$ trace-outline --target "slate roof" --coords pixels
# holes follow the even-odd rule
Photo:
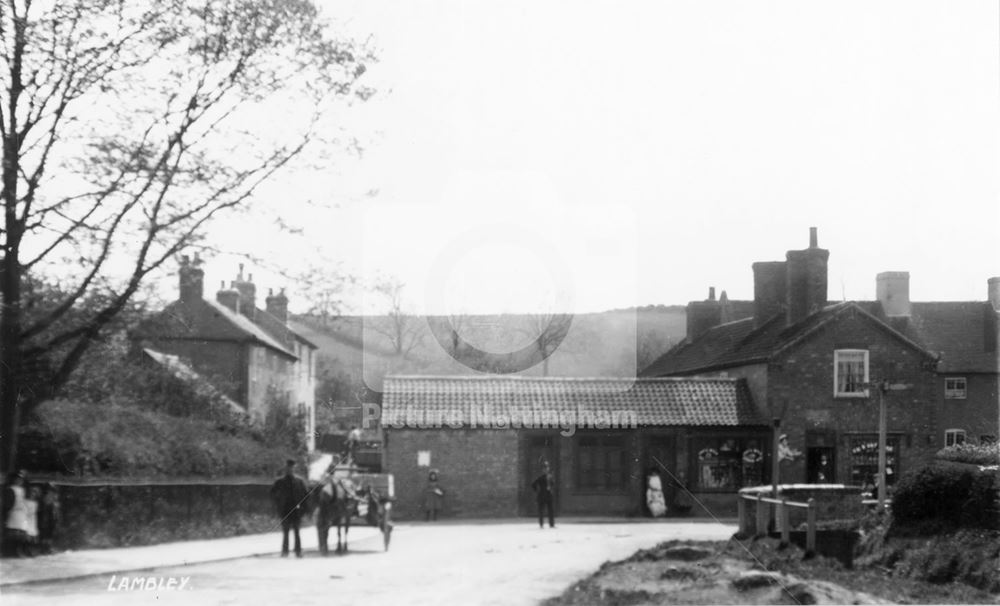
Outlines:
[[[750,393],[744,381],[736,379],[659,378],[649,379],[478,376],[468,377],[407,376],[388,376],[383,385],[382,418],[383,426],[418,426],[421,420],[433,426],[468,427],[494,418],[523,419],[525,426],[555,413],[560,419],[573,418],[576,426],[593,426],[582,421],[588,414],[590,419],[610,418],[611,414],[632,413],[639,426],[742,426],[767,424],[756,413]]]
[[[693,340],[686,339],[651,364],[641,372],[641,376],[648,377],[688,374],[694,372],[728,368],[764,362],[777,353],[795,345],[823,326],[848,313],[858,313],[870,320],[876,329],[880,329],[913,348],[922,351],[928,358],[935,358],[935,353],[927,348],[915,333],[896,323],[883,321],[873,313],[873,305],[869,302],[844,302],[830,305],[791,326],[786,326],[783,314],[777,314],[758,328],[753,329],[753,318],[748,318],[714,327]]]
[[[940,355],[939,372],[972,372],[995,373],[1000,372],[1000,358],[994,337],[992,351],[988,351],[987,333],[997,331],[997,313],[987,302],[924,302],[912,304],[911,316],[905,331],[911,334],[928,349]]]
[[[144,322],[136,329],[135,336],[142,338],[192,339],[231,341],[249,341],[259,343],[291,358],[297,359],[286,343],[281,341],[245,316],[237,313],[218,302],[210,299],[200,299],[190,303],[185,303],[179,300],[169,304],[158,314]]]

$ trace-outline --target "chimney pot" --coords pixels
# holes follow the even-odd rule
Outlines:
[[[817,248],[818,244],[817,227],[810,227],[810,243],[809,248]]]
[[[713,286],[709,288],[709,293],[708,300],[713,302],[716,298],[715,292],[715,287]]]

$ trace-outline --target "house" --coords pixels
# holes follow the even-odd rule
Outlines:
[[[877,471],[877,438],[879,401],[882,397],[887,413],[887,485],[892,485],[901,472],[930,461],[940,447],[967,439],[995,439],[997,428],[997,311],[1000,307],[997,278],[990,279],[987,302],[921,303],[909,301],[909,273],[888,271],[877,275],[877,300],[830,303],[827,299],[827,251],[818,247],[816,229],[811,228],[809,249],[787,251],[785,261],[753,263],[754,295],[752,313],[744,317],[726,317],[726,298],[690,303],[687,338],[642,371],[643,377],[724,377],[745,379],[761,416],[778,420],[792,450],[803,455],[782,465],[781,482],[832,482],[872,485]]]
[[[501,517],[533,514],[536,510],[530,482],[540,474],[542,460],[550,462],[557,483],[556,506],[558,515],[641,515],[644,509],[647,472],[655,468],[663,480],[670,514],[695,504],[678,499],[678,484],[692,479],[698,506],[723,516],[736,513],[735,489],[768,481],[771,431],[752,399],[746,380],[731,378],[572,378],[477,375],[473,376],[388,376],[384,381],[380,422],[385,434],[384,467],[394,474],[396,494],[395,515],[420,518],[429,470],[436,469],[445,494],[444,515],[472,517]]]
[[[204,297],[203,271],[197,256],[192,260],[183,256],[179,273],[179,298],[140,324],[132,334],[133,342],[154,360],[171,360],[175,369],[179,364],[210,381],[256,421],[264,421],[271,405],[284,405],[305,418],[308,445],[310,450],[314,449],[315,421],[316,346],[288,324],[288,300],[283,291],[275,294],[271,290],[265,300],[265,310],[257,307],[255,286],[251,275],[244,277],[242,264],[235,279],[227,288],[224,281],[214,300]]]

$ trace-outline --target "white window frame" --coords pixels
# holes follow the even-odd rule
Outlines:
[[[963,400],[967,398],[967,379],[964,377],[945,377],[944,382],[945,380],[944,389],[945,399],[961,399]],[[961,384],[961,388],[955,387],[949,389],[948,385],[949,381],[960,382]]]
[[[967,442],[967,436],[966,431],[962,429],[953,428],[951,429],[946,429],[944,433],[944,443],[945,447],[952,446]],[[957,440],[960,435],[962,439],[961,442]],[[952,440],[949,442],[949,437]]]
[[[869,371],[869,351],[864,349],[838,349],[834,351],[833,372],[833,394],[835,398],[865,398],[869,397],[869,390],[866,388],[859,392],[839,392],[839,367],[841,355],[846,354],[854,355],[857,354],[863,354],[864,375],[864,383],[868,384],[870,380]]]

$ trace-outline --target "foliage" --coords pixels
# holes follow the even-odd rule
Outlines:
[[[212,422],[217,429],[235,434],[245,434],[252,430],[247,414],[236,410],[232,403],[218,387],[227,384],[222,378],[216,377],[193,380],[179,378],[168,369],[139,353],[130,351],[126,336],[119,334],[94,346],[83,358],[78,372],[73,375],[60,392],[68,399],[88,402],[132,406],[176,416],[197,418]]]
[[[968,442],[947,447],[942,449],[935,455],[937,459],[941,460],[980,465],[987,466],[1000,464],[1000,443],[980,444],[973,444]]]
[[[266,400],[267,412],[264,421],[262,432],[263,441],[273,448],[285,450],[288,456],[293,454],[300,459],[305,459],[308,450],[307,443],[305,412],[298,410],[292,410],[285,398],[280,397],[275,390],[269,388]]]
[[[894,524],[902,526],[941,523],[966,527],[998,528],[998,491],[1000,484],[996,473],[984,472],[969,468],[935,465],[914,470],[902,476],[893,494],[892,508]]]
[[[55,458],[61,466],[57,471],[80,476],[123,477],[173,477],[272,476],[275,469],[290,453],[284,449],[266,445],[260,441],[218,431],[213,423],[202,420],[176,417],[122,404],[64,400],[50,400],[39,406],[34,417],[25,427],[25,431],[45,438],[45,443],[56,449]]]

